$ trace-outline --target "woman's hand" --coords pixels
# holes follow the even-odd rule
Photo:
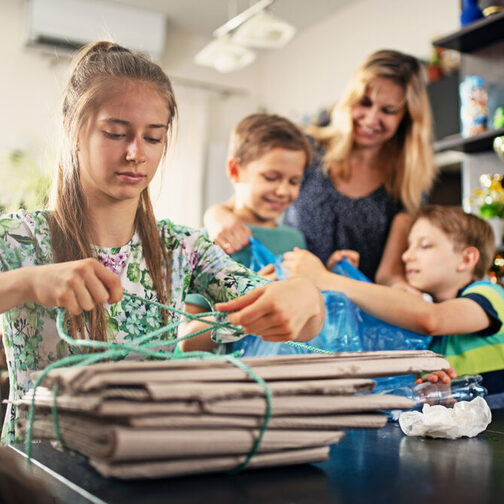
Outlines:
[[[228,208],[224,205],[218,205],[208,210],[205,216],[205,225],[209,235],[209,238],[222,248],[229,255],[234,253],[243,248],[249,244],[249,238],[252,234],[249,228]]]
[[[328,272],[323,263],[315,255],[308,251],[295,248],[293,251],[284,253],[282,265],[288,278],[291,278],[297,276],[304,276],[308,278],[319,288],[321,288],[323,278],[327,276]]]
[[[291,340],[306,341],[316,336],[323,326],[325,313],[323,299],[317,288],[307,278],[298,278],[276,282],[255,289],[247,294],[225,303],[220,303],[215,306],[217,310],[225,312],[235,311],[227,317],[232,324],[241,325],[246,333],[260,335],[264,340],[277,342]]]
[[[102,265],[94,258],[80,260],[26,268],[29,272],[29,296],[31,300],[48,307],[55,306],[65,308],[71,315],[77,315],[84,311],[92,310],[96,304],[107,302],[111,304],[117,302],[122,298],[123,292],[119,277]]]
[[[326,264],[328,270],[332,270],[332,268],[335,264],[339,262],[345,257],[355,268],[359,268],[360,255],[357,251],[349,249],[343,249],[341,250],[336,250],[329,258]]]

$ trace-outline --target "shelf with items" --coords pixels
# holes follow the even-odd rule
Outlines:
[[[465,53],[470,53],[484,48],[500,41],[504,40],[504,12],[500,12],[474,22],[458,31],[438,39],[434,41],[434,45],[448,49],[456,50]]]
[[[434,149],[435,153],[449,150],[453,150],[468,153],[476,153],[491,150],[495,137],[502,136],[504,135],[504,126],[503,128],[493,129],[468,137],[463,137],[459,135],[454,135],[434,142]]]

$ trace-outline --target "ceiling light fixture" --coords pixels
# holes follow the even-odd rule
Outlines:
[[[296,31],[295,27],[264,11],[268,7],[276,0],[259,0],[258,2],[228,21],[223,25],[215,30],[213,34],[216,38],[201,50],[195,57],[195,63],[212,67],[221,72],[231,72],[242,68],[255,60],[256,54],[249,47],[260,49],[273,49],[283,47],[294,35]]]
[[[261,49],[275,49],[280,48],[287,44],[292,38],[296,31],[295,27],[264,11],[262,11],[236,29],[232,36],[233,41],[245,46]]]

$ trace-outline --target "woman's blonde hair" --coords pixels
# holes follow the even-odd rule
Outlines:
[[[177,109],[170,80],[159,66],[141,55],[108,41],[99,41],[83,48],[74,59],[70,78],[63,95],[62,122],[62,136],[58,160],[58,171],[52,194],[52,210],[49,222],[54,260],[60,262],[93,257],[92,247],[93,235],[85,214],[85,207],[81,190],[79,166],[77,153],[78,137],[83,126],[100,105],[105,92],[127,80],[146,83],[155,86],[159,94],[165,102],[169,112],[163,158],[166,152],[168,137],[171,132]],[[170,270],[171,262],[159,233],[153,211],[148,188],[142,191],[135,219],[135,226],[141,238],[145,260],[160,302],[167,303],[170,291]],[[106,339],[106,319],[103,305],[97,305],[86,317],[90,338],[102,341]],[[74,338],[79,331],[84,337],[84,325],[80,316],[74,316],[71,321],[71,328]],[[166,322],[166,311],[162,314]]]
[[[431,145],[432,141],[431,114],[420,63],[413,57],[394,50],[381,50],[370,55],[354,73],[341,100],[332,110],[330,126],[318,128],[312,128],[309,132],[326,150],[323,169],[338,176],[346,177],[350,176],[350,157],[353,146],[353,131],[352,108],[362,100],[371,81],[377,78],[386,78],[398,84],[404,89],[406,101],[406,111],[395,135],[382,148],[380,154],[380,163],[387,168],[385,187],[394,198],[401,201],[408,211],[414,211],[420,206],[423,194],[430,189],[436,174]]]

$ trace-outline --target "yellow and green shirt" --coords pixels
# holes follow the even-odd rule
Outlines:
[[[443,336],[433,338],[431,349],[436,352],[444,355],[459,375],[466,374],[479,374],[504,370],[504,288],[499,285],[486,281],[477,281],[470,284],[460,291],[457,297],[468,298],[478,303],[487,314],[490,320],[489,328],[476,333]]]

